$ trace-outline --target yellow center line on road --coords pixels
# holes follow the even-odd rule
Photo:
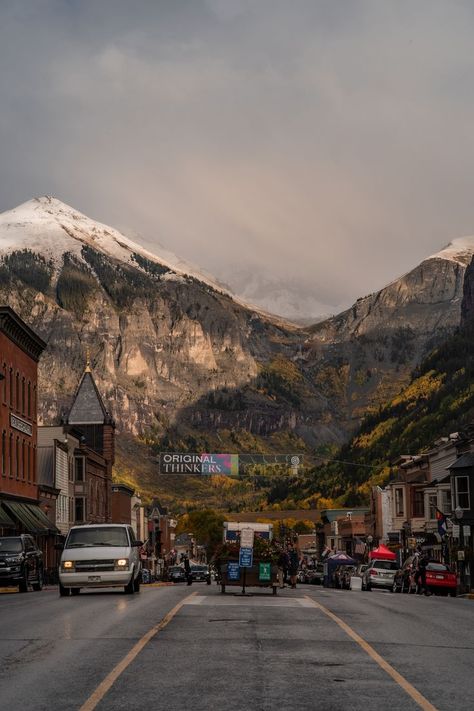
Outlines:
[[[153,627],[139,640],[122,660],[115,666],[81,707],[79,711],[93,711],[120,676],[154,636],[164,629],[186,603],[197,594],[197,590],[181,601],[165,615],[161,621]]]
[[[438,711],[420,692],[379,654],[375,650],[372,646],[361,637],[346,623],[340,618],[324,606],[307,595],[305,597],[310,600],[313,606],[319,609],[328,617],[332,620],[352,639],[400,686],[420,707],[424,711]]]

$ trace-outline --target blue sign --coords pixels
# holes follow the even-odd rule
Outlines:
[[[227,576],[228,580],[237,581],[240,579],[240,571],[239,564],[236,562],[229,562],[227,565]]]
[[[245,548],[241,547],[239,553],[239,567],[252,567],[253,561],[253,548]]]

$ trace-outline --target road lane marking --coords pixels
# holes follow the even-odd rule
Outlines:
[[[423,711],[438,711],[415,687],[392,666],[367,642],[352,629],[349,625],[323,605],[309,596],[305,596],[312,604],[312,605],[320,610],[328,617],[332,620],[372,658],[414,701],[418,704]]]
[[[262,607],[289,607],[294,608],[303,607],[305,608],[313,606],[306,599],[298,598],[289,598],[270,596],[241,596],[238,594],[232,594],[219,596],[213,595],[197,595],[183,604],[189,605],[212,606],[239,606]]]
[[[111,671],[99,685],[96,689],[80,708],[79,711],[93,711],[120,676],[125,670],[129,666],[148,643],[151,639],[167,626],[189,599],[196,595],[197,591],[182,600],[165,615],[160,622],[149,630],[133,647],[127,654]]]

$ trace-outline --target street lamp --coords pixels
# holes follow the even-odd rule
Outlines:
[[[368,560],[372,549],[373,537],[373,536],[369,534],[366,539],[368,546]]]

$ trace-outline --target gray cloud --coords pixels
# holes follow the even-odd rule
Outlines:
[[[294,285],[324,304],[339,305],[382,286],[455,237],[473,232],[474,143],[471,137],[474,113],[472,33],[474,28],[472,4],[439,0],[334,2],[266,0],[183,0],[126,2],[122,0],[4,0],[0,6],[0,209],[7,209],[37,194],[52,193],[96,219],[140,232],[151,248],[156,241],[224,278],[238,284],[246,273],[260,271]]]

